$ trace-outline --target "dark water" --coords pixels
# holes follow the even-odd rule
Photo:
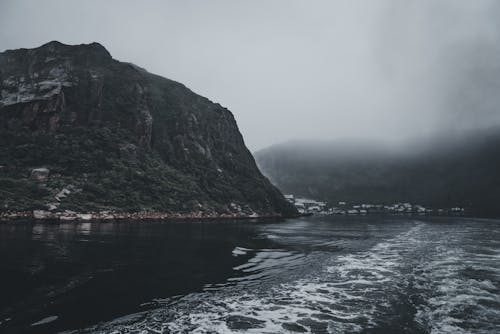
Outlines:
[[[317,217],[277,222],[257,223],[241,222],[167,223],[35,224],[0,224],[0,333],[52,333],[75,330],[85,333],[445,333],[500,333],[500,221],[459,218],[419,218],[343,217],[326,218]]]

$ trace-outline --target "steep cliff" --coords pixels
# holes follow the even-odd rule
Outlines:
[[[104,47],[96,43],[72,46],[51,42],[38,48],[11,50],[0,53],[0,211],[47,209],[54,211],[71,210],[82,212],[105,210],[126,211],[141,211],[148,210],[176,213],[227,214],[255,215],[294,214],[295,210],[283,198],[281,194],[259,171],[251,154],[245,146],[233,116],[229,110],[194,93],[181,84],[152,74],[137,66],[115,60]]]

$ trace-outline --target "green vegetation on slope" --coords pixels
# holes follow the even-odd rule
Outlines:
[[[0,161],[0,210],[17,211],[39,209],[86,211],[135,211],[150,210],[175,213],[230,213],[267,215],[278,214],[289,215],[297,212],[277,189],[260,173],[251,154],[245,146],[233,116],[229,110],[194,93],[181,84],[149,73],[132,64],[115,61],[102,46],[96,43],[72,46],[51,42],[39,48],[12,50],[0,54]],[[50,169],[49,178],[42,180],[33,180],[30,176],[32,170],[41,167]]]

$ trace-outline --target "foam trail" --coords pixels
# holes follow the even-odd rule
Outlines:
[[[500,275],[500,251],[496,250],[495,254],[481,254],[468,252],[462,249],[438,245],[436,249],[435,258],[431,261],[422,265],[420,269],[421,274],[417,279],[421,295],[425,297],[425,302],[418,306],[418,312],[415,318],[426,327],[430,333],[500,333],[500,298],[498,286]]]
[[[281,284],[268,290],[226,294],[224,290],[213,293],[195,294],[187,296],[171,307],[169,311],[158,311],[153,318],[164,320],[153,325],[148,319],[142,324],[133,324],[135,328],[145,328],[146,323],[151,328],[178,333],[223,333],[244,332],[248,333],[325,332],[355,332],[376,324],[377,317],[385,312],[391,305],[384,295],[390,297],[386,282],[398,280],[398,269],[401,264],[402,251],[416,241],[415,236],[421,231],[421,223],[390,240],[378,244],[368,251],[342,256],[335,259],[318,274],[289,283]],[[269,257],[274,259],[281,256],[278,251],[268,254],[259,253],[245,265],[239,267],[243,270],[253,267],[256,258]],[[259,267],[276,265],[272,261]]]
[[[149,312],[138,320],[124,324],[102,325],[89,329],[90,332],[102,333],[114,330],[121,333],[145,330],[162,333],[343,333],[371,332],[485,333],[500,333],[500,234],[492,230],[485,233],[474,227],[458,228],[414,221],[408,229],[392,238],[383,240],[366,250],[342,254],[328,253],[329,257],[322,257],[320,269],[293,281],[277,283],[269,278],[278,275],[280,266],[286,265],[293,270],[305,265],[305,255],[278,249],[245,250],[247,256],[252,255],[248,262],[235,268],[246,273],[253,285],[234,279],[235,285],[223,287],[217,290],[191,294],[174,301],[166,307]]]

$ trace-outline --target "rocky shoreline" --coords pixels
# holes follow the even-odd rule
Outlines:
[[[34,211],[11,212],[0,212],[0,221],[32,220],[41,221],[103,221],[126,220],[204,220],[227,219],[262,219],[287,218],[279,214],[265,214],[261,215],[256,213],[251,214],[237,213],[225,213],[221,214],[209,213],[170,213],[149,211],[135,212],[122,212],[104,211],[98,212],[80,213],[68,210],[63,212],[54,212],[42,210],[32,210]]]

